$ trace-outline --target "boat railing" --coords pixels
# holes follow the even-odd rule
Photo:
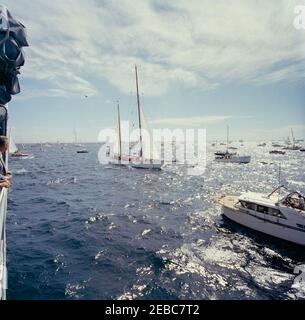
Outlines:
[[[6,223],[7,195],[7,190],[6,188],[2,188],[0,194],[0,300],[6,299],[7,280],[6,259],[6,231],[5,227]]]

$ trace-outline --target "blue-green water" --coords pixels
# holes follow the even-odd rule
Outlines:
[[[278,184],[278,163],[282,162],[282,179],[289,187],[305,192],[305,154],[297,151],[288,151],[285,156],[269,155],[268,148],[259,148],[249,143],[243,147],[242,153],[251,153],[253,159],[249,165],[224,164],[212,162],[214,148],[209,148],[208,164],[205,174],[198,176],[187,175],[185,166],[167,166],[160,173],[99,164],[97,156],[99,144],[88,144],[89,154],[77,154],[75,145],[65,145],[27,145],[27,151],[35,157],[27,159],[10,159],[10,169],[13,173],[13,185],[9,194],[9,207],[7,224],[8,284],[8,299],[295,299],[305,297],[304,291],[291,288],[295,277],[293,270],[296,265],[305,263],[305,249],[246,229],[227,220],[222,216],[220,206],[213,200],[216,195],[222,193],[237,193],[248,190],[268,193]]]

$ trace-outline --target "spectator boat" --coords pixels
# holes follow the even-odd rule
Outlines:
[[[81,150],[77,150],[76,152],[81,154],[84,153],[88,153],[88,150],[84,149],[79,149]]]
[[[251,192],[244,193],[239,196],[230,195],[221,197],[217,200],[222,206],[224,215],[231,220],[239,224],[260,232],[301,245],[305,245],[305,197],[300,192],[294,191],[289,191],[281,185],[268,195]],[[279,192],[283,187],[286,191],[284,196]]]
[[[289,136],[286,142],[286,146],[283,149],[283,150],[296,151],[300,150],[302,148],[296,144],[296,140],[294,136],[293,129],[291,129],[292,143],[292,145],[289,138]]]
[[[268,153],[273,154],[285,155],[287,153],[285,151],[277,150],[272,150]]]
[[[238,155],[235,153],[231,153],[230,154],[228,144],[229,146],[229,128],[227,125],[227,148],[225,152],[217,151],[219,152],[214,153],[216,157],[215,156],[215,161],[220,162],[233,163],[246,164],[250,163],[251,159],[251,156],[242,156]]]

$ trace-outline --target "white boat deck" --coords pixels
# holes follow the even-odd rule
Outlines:
[[[269,207],[274,208],[281,199],[281,197],[279,198],[276,193],[270,197],[269,197],[266,195],[260,193],[248,192],[246,193],[245,193],[239,197],[239,200],[254,203],[260,205]]]

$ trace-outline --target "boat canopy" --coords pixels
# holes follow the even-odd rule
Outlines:
[[[26,30],[24,25],[14,18],[6,7],[0,4],[0,104],[4,105],[11,100],[11,96],[20,93],[20,87],[18,78],[18,74],[20,74],[20,68],[25,64],[25,60],[22,48],[29,46],[26,35]]]
[[[305,198],[300,192],[296,191],[294,191],[285,196],[281,202],[284,206],[291,207],[291,208],[303,211],[305,211]]]

